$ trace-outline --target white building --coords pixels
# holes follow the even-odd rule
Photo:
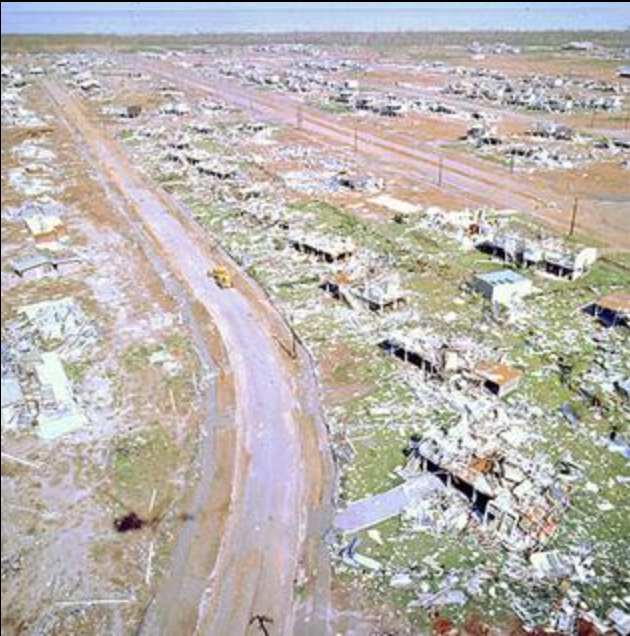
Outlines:
[[[473,283],[473,288],[493,303],[504,305],[509,305],[521,300],[533,292],[533,285],[530,280],[510,270],[505,270],[487,274],[483,274],[476,277]]]

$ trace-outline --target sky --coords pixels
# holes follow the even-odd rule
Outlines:
[[[630,17],[630,2],[611,2],[605,3],[587,2],[351,2],[165,2],[1,2],[3,12],[60,11],[120,10],[125,11],[203,9],[238,11],[260,10],[281,11],[325,11],[336,10],[371,11],[386,10],[409,11],[458,11],[495,13],[502,12],[506,13],[527,10],[542,14],[554,14],[566,12],[581,12],[601,16],[610,20],[611,24],[617,21],[620,13]]]
[[[306,26],[351,25],[356,22],[378,31],[381,24],[389,28],[448,27],[451,23],[454,28],[555,29],[630,29],[630,2],[377,2],[2,2],[3,24],[10,16],[13,25],[19,28],[28,26],[29,14],[45,12],[77,12],[87,17],[83,23],[90,25],[89,16],[104,10],[119,12],[121,28],[123,19],[141,21],[138,15],[158,15],[157,12],[207,9],[206,19],[213,15],[218,23],[233,26],[241,24],[256,24],[255,16],[259,16],[269,24]],[[185,27],[186,21],[180,17],[181,24]]]

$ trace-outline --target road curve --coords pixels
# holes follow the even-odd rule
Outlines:
[[[159,248],[174,274],[210,316],[219,333],[228,358],[235,401],[234,423],[237,431],[237,458],[225,535],[213,571],[204,582],[203,595],[191,630],[189,586],[184,576],[166,607],[152,608],[154,619],[146,633],[168,636],[185,636],[193,633],[237,636],[256,631],[249,626],[252,615],[262,614],[273,619],[273,634],[294,634],[295,582],[298,578],[308,513],[307,499],[312,491],[311,476],[303,450],[300,428],[308,422],[310,414],[303,412],[299,388],[269,323],[260,314],[260,305],[251,302],[238,284],[236,290],[220,291],[206,274],[217,261],[194,237],[163,196],[134,169],[116,142],[91,122],[80,104],[55,81],[47,81],[44,85],[59,113],[79,136],[102,176],[127,198],[146,231]],[[192,579],[200,576],[193,562],[187,564]]]

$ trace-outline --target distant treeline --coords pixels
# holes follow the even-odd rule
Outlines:
[[[364,46],[378,48],[464,46],[477,42],[488,44],[500,42],[523,47],[558,47],[573,41],[590,41],[605,47],[619,48],[628,46],[629,31],[554,31],[520,32],[511,31],[455,32],[411,32],[363,33],[302,33],[256,34],[162,35],[115,36],[109,35],[1,35],[2,51],[51,50],[67,50],[103,47],[125,49],[137,49],[162,47],[175,48],[185,48],[209,46],[237,46],[299,43],[323,46],[339,45],[352,46]]]

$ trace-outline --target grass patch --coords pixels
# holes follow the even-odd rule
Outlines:
[[[130,509],[141,515],[148,515],[152,492],[157,490],[163,500],[164,493],[170,491],[172,486],[170,482],[178,466],[181,451],[174,442],[158,424],[153,424],[150,428],[137,434],[118,439],[115,444],[112,461],[112,473],[113,489],[116,497]]]

